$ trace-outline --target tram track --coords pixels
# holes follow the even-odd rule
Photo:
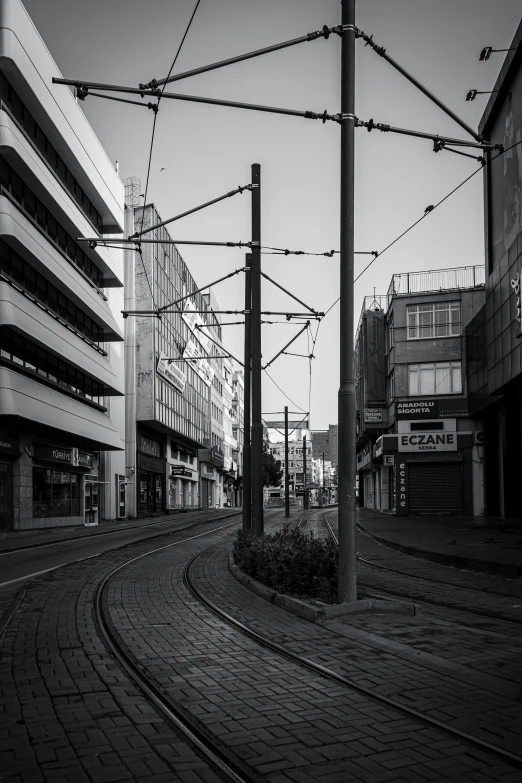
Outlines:
[[[153,548],[127,559],[106,573],[96,588],[94,596],[94,611],[96,626],[107,649],[129,678],[155,707],[172,728],[190,743],[222,778],[237,783],[260,783],[264,778],[253,770],[187,711],[185,706],[170,696],[147,671],[146,666],[135,659],[131,650],[121,640],[111,618],[108,602],[108,589],[111,581],[124,569],[137,561],[172,548],[231,528],[236,523],[224,521],[223,525]],[[206,554],[216,546],[215,542],[191,558],[184,566],[182,576],[183,583],[193,598],[224,623],[247,637],[258,645],[266,648],[292,662],[297,667],[304,668],[332,683],[362,695],[374,702],[384,705],[419,722],[421,726],[439,730],[443,734],[490,755],[495,759],[522,770],[522,757],[485,739],[471,735],[392,699],[333,671],[325,666],[298,654],[254,631],[218,606],[200,591],[193,574],[194,567],[200,557]]]
[[[491,753],[503,761],[522,770],[522,756],[511,752],[487,740],[477,737],[399,702],[336,672],[306,657],[294,652],[252,629],[222,609],[200,591],[191,575],[192,570],[198,559],[209,551],[204,550],[193,557],[183,570],[183,580],[191,595],[221,620],[261,646],[284,657],[297,665],[305,668],[336,684],[340,684],[377,702],[391,708],[432,728],[436,728],[445,734],[458,739],[477,749]]]
[[[420,596],[406,591],[399,587],[394,587],[389,590],[367,583],[363,577],[360,583],[383,594],[393,597],[407,598],[418,603],[424,603],[494,619],[516,625],[522,625],[521,621],[516,618],[509,617],[504,613],[482,607],[466,607],[450,601],[445,601],[439,597],[435,600],[424,594]],[[487,596],[496,596],[510,600],[515,600],[516,596],[487,589],[483,589],[467,585],[459,585],[454,582],[413,573],[381,564],[362,556],[358,553],[356,557],[358,562],[369,568],[384,572],[392,573],[404,578],[425,582],[446,587],[452,587]],[[322,514],[321,519],[329,536],[337,543],[339,543],[331,523],[326,516]]]

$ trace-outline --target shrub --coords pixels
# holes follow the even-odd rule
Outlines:
[[[239,567],[250,576],[279,592],[289,594],[299,598],[312,599],[334,604],[337,600],[337,589],[338,559],[337,546],[332,540],[314,538],[312,534],[306,535],[297,528],[292,528],[286,523],[282,529],[275,533],[257,537],[248,532],[239,531],[233,549],[234,560]]]

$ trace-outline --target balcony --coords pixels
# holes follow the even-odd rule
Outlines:
[[[393,297],[397,296],[445,291],[469,289],[485,285],[485,267],[480,265],[449,269],[403,273],[393,275],[387,294],[387,306],[389,307]]]

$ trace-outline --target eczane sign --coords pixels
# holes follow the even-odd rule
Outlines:
[[[441,431],[439,432],[417,432],[398,435],[398,452],[423,452],[446,451],[457,451],[457,432]]]

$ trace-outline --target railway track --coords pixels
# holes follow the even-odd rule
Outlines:
[[[520,619],[507,616],[505,612],[501,612],[486,608],[470,607],[459,605],[453,601],[445,601],[441,598],[433,599],[428,596],[415,594],[394,586],[389,589],[385,589],[368,584],[363,578],[360,582],[387,595],[405,598],[421,603],[425,603],[433,605],[508,622],[517,625],[522,624]],[[357,554],[357,561],[369,568],[377,571],[391,573],[408,579],[435,584],[458,588],[466,591],[487,596],[497,596],[505,599],[516,600],[517,596],[515,595],[468,585],[460,585],[451,581],[413,573],[379,563]],[[337,537],[331,522],[324,514],[321,519],[329,536],[337,543]],[[360,531],[371,539],[372,537],[364,531]]]
[[[95,609],[98,624],[102,635],[111,652],[133,681],[154,704],[167,721],[185,736],[219,773],[235,783],[259,783],[262,779],[221,742],[191,717],[183,706],[163,691],[147,673],[146,669],[134,659],[129,650],[119,641],[118,634],[113,630],[105,599],[107,588],[112,578],[131,563],[164,550],[230,527],[234,523],[227,523],[216,528],[148,551],[121,564],[106,575],[96,592]],[[441,737],[450,736],[471,747],[487,753],[514,768],[522,769],[522,757],[485,739],[471,735],[387,697],[376,690],[368,688],[322,665],[292,651],[253,630],[222,609],[200,590],[193,575],[194,566],[200,558],[213,548],[214,544],[192,557],[183,570],[183,582],[193,598],[224,623],[264,648],[292,662],[297,667],[304,668],[332,683],[363,695],[374,702],[384,705],[397,711],[398,715],[413,718],[422,726],[441,731]]]

